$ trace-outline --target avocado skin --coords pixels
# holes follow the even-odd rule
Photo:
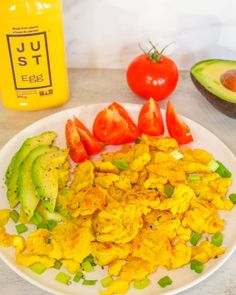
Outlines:
[[[194,76],[191,72],[190,74],[191,78],[193,83],[202,95],[218,110],[228,116],[232,118],[236,119],[236,104],[234,103],[229,102],[222,99],[221,99],[209,91],[203,86],[202,86]]]

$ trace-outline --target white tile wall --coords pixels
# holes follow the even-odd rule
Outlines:
[[[236,59],[236,0],[115,0],[64,0],[64,16],[66,43],[68,66],[73,67],[122,68],[126,68],[129,63],[140,51],[137,44],[141,42],[144,46],[148,39],[159,43],[161,47],[173,41],[176,43],[169,47],[166,53],[175,60],[181,69],[189,69],[194,62],[204,59],[213,58]]]

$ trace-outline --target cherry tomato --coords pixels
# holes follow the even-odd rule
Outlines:
[[[89,158],[89,157],[85,149],[75,125],[75,123],[70,119],[68,119],[65,128],[65,132],[67,145],[69,149],[69,153],[72,160],[77,163],[81,162]]]
[[[190,130],[189,128],[177,114],[171,102],[169,101],[168,101],[166,113],[166,120],[168,131],[171,137],[175,138],[179,144],[186,144],[194,140],[190,132]]]
[[[178,80],[178,76],[179,76],[177,67],[173,60],[169,58],[161,53],[152,45],[152,49],[146,54],[142,54],[133,60],[128,67],[126,74],[127,81],[130,88],[135,94],[143,98],[147,99],[152,98],[158,101],[162,100],[166,98],[173,92],[176,87]]]
[[[99,153],[104,147],[105,146],[96,139],[96,138],[87,128],[78,118],[74,116],[74,122],[77,130],[81,138],[88,155],[93,155]]]
[[[98,113],[98,114],[95,119],[93,126],[93,132],[96,138],[106,144],[118,145],[132,142],[137,138],[135,133],[130,129],[128,124],[126,120],[122,117],[118,111],[109,109],[107,108]]]
[[[138,127],[141,133],[143,133],[152,136],[158,136],[163,135],[164,131],[164,124],[161,112],[159,105],[156,101],[151,98],[149,101],[144,104],[140,111],[138,121]]]
[[[137,126],[135,124],[131,118],[128,113],[121,105],[116,102],[114,102],[107,108],[114,111],[118,111],[121,116],[126,120],[128,124],[128,128],[132,131],[133,135],[135,138],[135,139],[140,137],[140,133]]]

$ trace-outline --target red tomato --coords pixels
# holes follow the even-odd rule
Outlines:
[[[104,109],[103,111],[99,112],[95,119],[93,126],[93,132],[96,138],[106,144],[118,145],[132,142],[137,138],[135,133],[130,129],[126,120],[122,117],[118,111],[109,109]]]
[[[77,130],[74,122],[70,119],[68,119],[66,124],[65,131],[67,145],[69,149],[69,153],[72,160],[77,163],[81,162],[89,158],[89,157],[80,138],[79,134]]]
[[[139,114],[138,123],[138,127],[141,133],[143,133],[152,136],[158,136],[163,135],[164,131],[164,125],[162,116],[160,108],[158,103],[151,98],[148,102],[143,105]]]
[[[99,142],[96,138],[86,127],[78,118],[74,116],[74,122],[78,132],[81,138],[83,143],[86,150],[89,155],[93,155],[98,153],[104,148],[103,144]]]
[[[194,140],[190,132],[190,130],[189,128],[176,113],[174,108],[171,102],[169,101],[168,101],[166,113],[166,120],[168,131],[171,137],[175,138],[179,144],[186,144]]]
[[[128,84],[132,91],[137,95],[143,98],[147,99],[152,98],[158,101],[162,100],[169,96],[173,92],[176,87],[178,80],[178,70],[176,64],[169,58],[163,55],[158,53],[154,46],[149,53],[140,55],[132,61],[127,70],[126,76]]]
[[[140,133],[137,127],[131,118],[128,113],[121,105],[116,102],[114,102],[107,108],[114,111],[118,111],[121,116],[127,121],[129,129],[130,129],[135,137],[135,139],[139,138],[140,137]]]

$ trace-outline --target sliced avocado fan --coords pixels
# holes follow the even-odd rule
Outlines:
[[[56,149],[58,150],[44,154],[40,156],[33,162],[32,171],[32,178],[37,192],[43,204],[51,213],[54,212],[59,188],[59,170],[60,166],[64,164],[67,159],[68,154],[68,150],[64,150]]]
[[[43,145],[51,145],[57,136],[55,132],[53,132],[47,131],[49,132],[45,132],[40,135],[30,138],[27,139],[23,144],[19,150],[13,157],[5,175],[6,179],[7,191],[7,195],[10,207],[12,208],[16,207],[19,202],[19,199],[17,191],[18,191],[18,185],[19,169],[21,164],[31,151],[38,146]]]

